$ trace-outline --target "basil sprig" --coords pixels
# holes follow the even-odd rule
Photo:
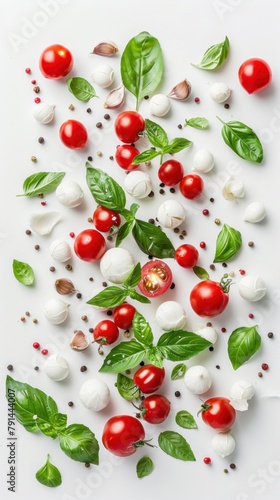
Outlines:
[[[16,196],[34,196],[48,193],[54,191],[61,182],[65,175],[65,172],[39,172],[26,178],[23,184],[23,193]]]
[[[138,111],[140,102],[146,95],[150,95],[155,91],[162,79],[164,66],[162,52],[160,44],[158,40],[147,32],[143,31],[129,41],[124,50],[121,57],[121,66],[120,66],[122,81],[127,90],[131,92],[136,98],[136,108]]]
[[[261,163],[263,159],[263,148],[261,143],[258,137],[254,131],[244,123],[237,121],[231,121],[226,123],[218,117],[217,117],[223,124],[221,132],[224,141],[237,155],[243,159],[256,163]]]
[[[208,128],[209,126],[209,122],[206,118],[202,117],[193,117],[195,118],[185,119],[185,123],[184,126],[190,126],[197,129],[203,130]]]
[[[96,92],[93,86],[85,79],[81,77],[71,77],[73,78],[68,78],[66,81],[68,88],[69,91],[79,100],[84,102],[88,102],[91,98],[96,97]]]
[[[230,49],[230,45],[228,37],[226,36],[224,41],[220,43],[213,45],[206,50],[204,54],[200,63],[196,64],[191,64],[198,68],[210,71],[218,68],[225,62],[228,57]]]
[[[167,430],[159,434],[158,441],[159,447],[167,454],[174,458],[179,459],[185,461],[194,461],[196,460],[193,452],[190,446],[182,435],[176,432]]]
[[[153,462],[151,458],[147,456],[143,456],[137,463],[136,468],[137,477],[140,478],[142,478],[151,474],[153,470],[154,467]]]
[[[46,462],[36,473],[36,479],[42,484],[49,487],[56,487],[60,485],[61,485],[62,481],[61,473],[60,473],[59,469],[50,462],[50,456],[48,453]]]
[[[191,413],[185,410],[181,410],[176,414],[175,419],[176,422],[180,427],[188,429],[195,429],[198,427],[196,422],[194,418],[191,414]]]
[[[29,264],[14,259],[12,265],[14,277],[21,283],[27,286],[32,286],[34,282],[35,277],[34,272],[32,268]]]
[[[261,338],[257,330],[257,326],[251,327],[240,327],[234,330],[231,334],[228,340],[228,355],[234,370],[238,369],[241,366],[251,358],[259,349],[261,345]]]
[[[220,262],[224,262],[228,260],[234,256],[240,250],[242,243],[242,237],[240,232],[226,224],[224,224],[221,231],[218,235],[216,242],[216,247],[214,261],[215,263]]]

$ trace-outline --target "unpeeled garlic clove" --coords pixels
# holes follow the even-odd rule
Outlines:
[[[183,101],[188,99],[191,93],[191,86],[190,82],[186,79],[185,79],[172,88],[172,89],[167,96],[174,99]]]
[[[111,57],[115,55],[118,51],[118,48],[114,42],[108,41],[103,41],[96,45],[93,49],[92,54],[94,54],[107,57]]]
[[[125,90],[125,88],[123,84],[122,84],[111,91],[109,93],[104,104],[104,108],[109,109],[116,109],[120,107],[124,104]]]
[[[70,345],[71,349],[78,351],[82,351],[86,350],[89,346],[90,343],[88,337],[80,330],[76,330],[70,342]]]
[[[74,285],[71,280],[70,280],[66,278],[60,278],[55,281],[55,287],[57,292],[62,295],[69,295],[75,292],[76,291]]]
[[[61,218],[59,213],[57,212],[52,211],[50,212],[38,213],[30,215],[29,224],[32,230],[41,235],[46,235],[50,233],[54,227],[60,220]]]
[[[55,105],[52,105],[45,103],[42,102],[37,104],[36,105],[33,111],[33,115],[36,120],[42,124],[46,124],[50,123],[53,119],[54,117],[54,113]]]
[[[226,180],[224,185],[222,189],[222,193],[225,199],[229,201],[233,201],[237,198],[243,198],[245,194],[244,184],[240,181],[235,180],[233,177],[228,177]]]

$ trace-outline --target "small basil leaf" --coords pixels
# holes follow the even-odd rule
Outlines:
[[[129,288],[128,291],[128,293],[129,297],[142,303],[148,304],[151,303],[150,299],[147,297],[139,293],[134,289]]]
[[[228,37],[225,37],[225,39],[223,42],[213,45],[207,49],[202,58],[201,62],[198,64],[191,64],[194,66],[201,69],[208,70],[213,70],[220,67],[226,60],[229,54],[230,46]]]
[[[134,158],[132,162],[132,164],[136,164],[136,165],[140,163],[144,163],[153,159],[161,154],[160,151],[158,151],[152,148],[149,149],[141,153],[135,157]]]
[[[226,224],[224,224],[221,231],[218,235],[216,243],[216,248],[214,260],[215,263],[219,262],[223,262],[228,260],[234,256],[240,249],[242,244],[242,240],[241,233],[237,230],[231,227]]]
[[[194,461],[196,460],[191,448],[183,436],[176,432],[172,431],[165,431],[160,433],[158,440],[159,447],[167,454],[174,458],[179,459],[185,461]]]
[[[174,138],[174,139],[170,141],[168,145],[162,148],[162,155],[167,154],[167,153],[172,154],[177,153],[191,146],[192,142],[184,138]]]
[[[125,208],[126,200],[125,192],[119,184],[111,177],[102,170],[95,168],[91,167],[87,161],[86,166],[86,180],[89,188],[93,197],[98,204],[104,207],[112,210],[118,212]]]
[[[144,359],[146,347],[138,342],[134,340],[122,342],[113,348],[112,348],[110,352],[105,359],[99,371],[104,372],[118,373],[135,367]]]
[[[96,93],[94,88],[86,79],[79,77],[71,77],[73,78],[68,78],[66,81],[68,88],[69,91],[79,100],[84,102],[88,102],[92,97],[96,97]]]
[[[119,214],[122,215],[127,222],[133,222],[134,220],[134,216],[131,211],[126,209],[127,208],[123,208],[123,209],[119,211]]]
[[[46,194],[54,191],[61,182],[65,175],[65,172],[39,172],[26,178],[23,184],[23,194],[17,196],[34,196],[42,194]]]
[[[149,363],[161,368],[163,367],[163,359],[160,347],[154,346],[146,350],[146,352],[145,355]]]
[[[84,425],[80,424],[72,424],[65,429],[59,436],[59,443],[62,450],[67,456],[76,461],[87,463],[91,463],[97,465],[99,464],[99,445],[97,440],[93,432],[89,428]]]
[[[175,250],[171,242],[164,232],[159,228],[153,224],[143,221],[136,219],[132,232],[136,242],[141,250],[147,255],[151,255],[158,258],[173,258],[175,254]]]
[[[138,462],[136,466],[136,470],[137,476],[138,478],[142,478],[151,474],[153,470],[154,467],[153,462],[151,458],[147,456],[143,456]]]
[[[228,355],[234,369],[235,370],[237,369],[250,359],[259,349],[261,345],[261,338],[257,330],[256,325],[252,327],[242,327],[238,328],[232,332],[228,340]]]
[[[184,376],[187,370],[187,368],[185,364],[178,364],[172,369],[171,376],[171,380],[175,380],[182,379]]]
[[[152,346],[153,342],[153,335],[152,330],[149,324],[146,320],[140,313],[136,311],[134,315],[132,325],[134,333],[134,335],[137,341],[148,346]]]
[[[120,373],[118,373],[117,378],[117,388],[119,393],[121,397],[129,401],[131,401],[139,398],[140,394],[139,390],[132,379]]]
[[[180,411],[176,414],[175,419],[176,423],[181,427],[187,429],[195,429],[197,428],[197,424],[194,418],[188,411],[183,410],[181,411]]]
[[[27,286],[29,286],[33,285],[35,277],[34,272],[32,268],[29,264],[14,259],[12,265],[13,269],[13,273],[16,279],[21,283]]]
[[[198,354],[207,348],[212,344],[205,339],[194,333],[181,330],[176,331],[170,331],[162,334],[158,341],[157,346],[159,347],[163,357],[166,359],[173,361],[183,361],[189,359],[194,356]]]
[[[145,130],[149,141],[152,145],[161,149],[168,145],[168,137],[164,129],[158,124],[146,118],[145,123]]]
[[[39,469],[36,473],[36,479],[42,484],[49,487],[56,487],[62,484],[62,480],[61,474],[57,467],[53,465],[50,461],[50,457],[48,453],[47,458],[47,460],[43,467]]]
[[[137,263],[133,268],[125,280],[123,284],[126,287],[134,287],[138,284],[141,279],[141,267],[140,263]]]
[[[134,220],[134,218],[137,212],[140,207],[138,204],[134,203],[133,202],[130,208],[130,212],[132,215]]]
[[[241,158],[255,163],[261,163],[263,159],[263,148],[261,143],[258,137],[254,131],[244,123],[237,121],[233,121],[225,123],[219,117],[218,119],[224,124],[221,131],[224,142]]]
[[[128,293],[127,291],[120,287],[115,286],[107,287],[89,300],[88,299],[87,304],[99,307],[115,307],[123,303],[127,297]]]
[[[121,244],[124,239],[128,236],[132,229],[134,222],[134,220],[130,221],[132,222],[125,222],[118,230],[115,244],[117,248],[120,244]]]
[[[199,266],[195,266],[191,269],[193,269],[194,274],[202,280],[206,280],[209,279],[209,275],[207,271],[203,268]]]
[[[206,118],[200,117],[196,117],[188,120],[186,118],[184,126],[190,126],[197,129],[203,130],[208,128],[209,126],[209,122]]]

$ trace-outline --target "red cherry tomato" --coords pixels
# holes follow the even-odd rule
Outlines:
[[[118,115],[115,121],[115,132],[117,136],[122,142],[127,143],[132,143],[136,142],[139,138],[139,133],[145,129],[145,122],[142,116],[138,112],[134,111],[124,111]]]
[[[220,430],[227,430],[232,426],[235,421],[236,416],[236,412],[234,408],[230,403],[230,399],[223,397],[213,397],[204,402],[201,407],[201,413],[203,421],[208,425],[215,429]]]
[[[169,266],[164,262],[159,260],[155,260],[146,263],[141,270],[141,279],[138,286],[142,294],[148,297],[157,297],[161,295],[167,291],[170,287],[172,283],[172,272]]]
[[[99,344],[104,345],[110,345],[114,343],[118,339],[119,335],[119,330],[117,326],[113,321],[109,320],[105,319],[107,320],[102,320],[94,327],[93,336],[94,340]]]
[[[271,69],[267,62],[261,59],[257,58],[252,58],[243,62],[239,69],[238,74],[239,80],[243,88],[250,94],[259,92],[265,89],[270,85],[272,78],[272,74]]]
[[[84,125],[80,122],[76,120],[66,120],[61,126],[59,130],[59,135],[62,142],[65,146],[71,149],[77,149],[84,148],[88,140],[88,136],[87,131]]]
[[[68,49],[63,46],[59,44],[54,44],[44,49],[40,57],[39,62],[39,67],[44,77],[51,79],[60,79],[66,76],[71,70],[73,66],[73,57],[71,53]]]
[[[132,164],[132,162],[137,155],[139,154],[139,150],[133,146],[128,144],[123,144],[125,145],[118,146],[116,150],[115,157],[117,164],[122,168],[128,171],[130,171],[134,170],[138,168],[139,164]]]
[[[180,266],[186,268],[192,268],[196,265],[198,260],[199,254],[197,250],[193,245],[187,244],[183,244],[176,249],[175,254],[175,259]]]
[[[227,305],[229,300],[229,296],[227,292],[223,289],[223,285],[217,282],[210,280],[203,280],[196,285],[192,290],[190,294],[190,303],[192,307],[196,314],[203,317],[213,317],[218,315],[222,313]]]
[[[92,262],[102,259],[101,258],[104,254],[106,250],[106,242],[102,234],[97,231],[93,229],[86,229],[77,235],[74,244],[74,250],[77,256],[82,260]]]
[[[183,164],[178,161],[173,159],[163,162],[158,171],[158,176],[161,182],[165,184],[167,186],[174,186],[180,182],[182,180],[184,173]]]
[[[142,415],[144,420],[152,424],[159,424],[165,421],[169,414],[171,405],[169,400],[164,396],[157,394],[153,394],[155,395],[148,396],[143,402],[141,406],[142,408]]]
[[[105,448],[113,454],[122,457],[129,456],[135,453],[138,446],[144,445],[145,433],[142,423],[135,417],[127,415],[119,415],[110,418],[105,425],[102,434],[102,441]]]
[[[189,174],[185,176],[184,176],[180,183],[179,187],[182,195],[186,198],[189,199],[194,199],[199,197],[202,193],[204,185],[204,183],[201,177],[196,174]]]
[[[136,309],[133,305],[127,303],[123,303],[115,308],[113,313],[113,317],[114,321],[118,327],[124,330],[131,328],[134,315],[135,315]]]
[[[158,390],[162,384],[165,377],[165,370],[163,367],[161,368],[151,364],[147,364],[139,368],[135,373],[133,379],[134,383],[139,387],[140,391],[144,394],[150,394]]]
[[[98,206],[94,212],[93,215],[93,222],[97,230],[103,232],[108,232],[114,226],[115,226],[119,227],[121,223],[121,218],[119,214],[118,213],[104,207],[100,206]]]

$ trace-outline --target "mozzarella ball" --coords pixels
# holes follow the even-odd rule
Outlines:
[[[218,336],[217,332],[214,327],[206,326],[197,330],[195,333],[200,336],[204,338],[213,344],[217,341]]]
[[[110,400],[110,392],[108,387],[106,383],[101,380],[97,379],[90,379],[85,382],[81,387],[79,392],[79,396],[82,403],[86,408],[91,409],[95,411],[99,411],[105,408],[108,404]]]
[[[257,301],[261,299],[265,296],[267,290],[264,281],[260,277],[251,275],[245,275],[240,281],[238,285],[238,291],[242,298],[249,301],[253,302]]]
[[[108,87],[113,83],[114,79],[114,72],[113,68],[109,65],[107,64],[99,64],[95,69],[92,74],[93,81],[98,85],[103,88],[107,88]]]
[[[265,208],[263,204],[259,202],[252,202],[252,203],[248,205],[245,211],[244,216],[244,220],[248,222],[255,223],[262,221],[265,217],[266,216],[266,212]]]
[[[131,254],[126,250],[122,248],[110,248],[104,255],[101,259],[100,264],[100,270],[105,279],[113,283],[118,284],[123,283],[133,268],[134,266],[134,260]]]
[[[214,83],[210,88],[210,96],[214,101],[218,103],[222,103],[226,101],[229,97],[231,93],[231,89],[224,83],[220,82],[216,83]]]
[[[178,302],[174,301],[166,301],[159,305],[156,311],[155,318],[158,325],[161,329],[165,331],[182,329],[186,323],[187,317],[184,308]]]
[[[142,199],[147,197],[151,193],[152,189],[152,183],[150,178],[148,174],[142,171],[138,170],[136,171],[132,171],[127,174],[124,181],[124,186],[128,194],[132,196],[137,199]]]
[[[69,366],[67,360],[63,357],[59,355],[53,355],[49,356],[45,363],[44,368],[46,375],[51,379],[55,381],[61,381],[65,379],[69,374]]]
[[[157,216],[158,221],[163,227],[168,228],[174,229],[183,223],[185,219],[185,210],[182,204],[175,200],[167,200],[161,204],[158,209]]]
[[[162,117],[166,115],[169,112],[170,108],[170,101],[168,97],[166,95],[162,94],[157,94],[153,96],[152,97],[149,102],[149,110],[151,114],[158,117]]]
[[[199,152],[198,150],[193,159],[193,166],[192,170],[198,172],[202,173],[206,173],[210,171],[214,166],[214,159],[213,155],[210,151],[203,149],[199,150]]]
[[[84,198],[84,194],[81,188],[78,183],[71,179],[67,179],[62,181],[58,186],[56,190],[56,197],[59,202],[63,205],[70,208],[74,208],[78,206],[82,203]]]
[[[189,368],[188,369],[184,377],[184,382],[187,388],[194,394],[202,394],[208,391],[212,384],[212,378],[207,368],[200,365],[196,365]]]
[[[56,239],[51,243],[50,248],[50,253],[53,258],[54,259],[59,262],[64,262],[68,261],[71,257],[72,254],[70,245],[65,241],[61,239]]]

